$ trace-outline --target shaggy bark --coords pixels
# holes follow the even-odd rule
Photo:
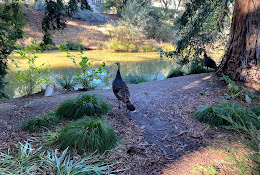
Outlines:
[[[221,74],[229,75],[231,79],[236,80],[260,83],[260,71],[259,67],[260,57],[260,0],[236,0],[234,7],[234,13],[231,25],[230,35],[225,54],[221,63],[218,70],[218,74],[223,75]]]

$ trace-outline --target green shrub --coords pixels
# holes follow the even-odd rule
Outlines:
[[[56,115],[62,118],[67,119],[78,119],[84,116],[99,116],[108,112],[110,108],[110,106],[100,97],[94,94],[84,94],[74,98],[72,98],[65,101],[59,106],[56,112]]]
[[[177,37],[173,37],[177,34],[174,34],[173,29],[173,21],[171,17],[160,7],[151,7],[153,6],[147,8],[150,9],[149,15],[150,17],[150,19],[147,24],[148,24],[146,27],[147,35],[149,38],[153,38],[164,42],[170,42]],[[170,50],[168,51],[172,51],[174,50]]]
[[[168,78],[170,78],[179,76],[183,76],[184,75],[184,71],[183,73],[182,70],[179,68],[175,68],[177,69],[173,69],[172,72],[171,70],[167,77]]]
[[[66,43],[66,47],[70,50],[86,50],[87,48],[85,45],[80,42],[76,41],[67,41]]]
[[[41,66],[36,66],[36,59],[39,57],[35,54],[38,52],[41,52],[41,47],[37,45],[36,41],[32,41],[32,44],[30,45],[25,48],[18,46],[19,50],[16,52],[22,57],[28,60],[27,64],[29,69],[25,70],[20,69],[16,72],[15,77],[16,83],[20,83],[25,87],[26,91],[26,95],[30,95],[38,91],[42,88],[42,85],[47,84],[50,82],[50,74],[51,76],[50,66],[47,66],[45,63],[40,65]]]
[[[71,90],[74,86],[73,78],[73,74],[70,72],[65,72],[67,73],[58,75],[57,81],[59,85],[63,87],[63,88],[67,90]]]
[[[74,55],[71,55],[71,53],[67,46],[61,45],[60,46],[60,50],[63,51],[67,51],[67,55],[66,57],[71,59],[77,68],[76,75],[73,79],[73,82],[74,80],[75,84],[79,84],[83,86],[83,89],[81,90],[85,90],[85,91],[91,88],[91,84],[94,80],[94,79],[98,78],[98,75],[102,73],[106,68],[105,69],[105,65],[104,61],[103,64],[98,67],[94,68],[92,65],[91,61],[85,56],[84,55],[83,51],[80,51],[80,55],[81,61],[77,63]]]
[[[170,52],[176,50],[176,46],[170,43],[163,43],[162,46],[162,50],[165,52]]]
[[[252,111],[247,109],[241,105],[236,103],[232,103],[225,102],[218,104],[214,106],[205,106],[201,108],[198,109],[195,113],[195,117],[199,120],[214,126],[222,126],[228,129],[231,129],[239,131],[243,128],[248,128],[248,129],[252,127],[252,125],[258,129],[260,129],[260,122],[256,115]]]
[[[214,71],[213,69],[209,69],[205,68],[204,64],[202,59],[196,58],[191,61],[193,62],[190,62],[189,69],[188,75],[189,74],[196,74],[210,72]]]
[[[233,98],[233,99],[238,98],[247,102],[247,103],[251,103],[252,101],[252,99],[258,98],[254,93],[242,86],[237,85],[236,82],[230,79],[229,76],[222,75],[224,76],[219,78],[221,79],[219,80],[224,80],[227,85],[227,90],[229,93],[227,94],[226,92],[225,97],[226,99]],[[257,110],[256,108],[255,110]]]
[[[260,105],[256,106],[250,109],[250,110],[256,114],[258,116],[260,116]]]
[[[21,125],[21,129],[25,131],[34,132],[44,128],[49,128],[55,126],[60,120],[56,117],[54,112],[48,114],[47,115],[39,116],[32,117],[28,119]]]
[[[126,41],[119,41],[115,39],[110,39],[106,44],[107,48],[114,51],[123,52],[128,52],[135,51],[136,46],[130,42]]]
[[[129,76],[125,76],[125,78],[124,78],[126,82],[126,83],[131,84],[137,84],[147,82],[149,82],[149,79],[147,77],[140,75],[127,75]]]
[[[84,156],[84,158],[77,156],[73,157],[68,154],[68,149],[66,149],[60,154],[53,150],[52,151],[48,151],[40,149],[33,149],[31,145],[27,141],[24,145],[19,143],[16,153],[9,152],[11,151],[5,152],[0,152],[0,160],[1,174],[46,174],[69,175],[87,174],[96,175],[103,175],[116,172],[116,170],[112,171],[110,170],[116,163],[107,163],[100,161],[98,157],[90,156]]]
[[[145,46],[140,46],[138,49],[139,52],[152,52],[156,50],[156,48],[152,45],[143,45]]]
[[[107,124],[103,121],[99,119],[95,119],[86,118],[79,120],[78,120],[74,122],[62,129],[58,138],[57,143],[58,147],[62,149],[64,149],[68,147],[73,148],[75,148],[78,153],[81,154],[85,153],[85,152],[89,153],[97,151],[97,152],[102,153],[113,148],[117,145],[117,137],[113,129]]]

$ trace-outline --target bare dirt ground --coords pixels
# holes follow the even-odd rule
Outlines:
[[[92,49],[99,49],[109,38],[106,25],[113,21],[119,20],[118,19],[117,15],[102,14],[106,16],[107,22],[91,22],[79,20],[71,18],[65,18],[67,27],[63,30],[59,31],[52,31],[52,38],[57,46],[66,43],[66,41],[72,41],[70,40],[81,42],[89,48]],[[26,19],[27,24],[24,29],[25,33],[24,40],[20,40],[20,44],[23,43],[27,45],[31,44],[31,42],[35,40],[38,41],[42,41],[43,36],[41,26],[42,20],[44,16],[44,12],[32,9],[28,9],[28,15]]]
[[[207,146],[213,145],[218,140],[227,140],[234,134],[224,130],[215,128],[199,122],[193,119],[193,111],[201,106],[212,104],[222,101],[223,95],[226,91],[225,85],[213,74],[205,73],[200,74],[177,77],[169,79],[134,85],[129,85],[132,101],[137,110],[134,112],[126,112],[125,108],[118,109],[118,103],[112,91],[113,90],[94,90],[86,93],[96,93],[102,96],[108,102],[113,106],[112,110],[106,117],[117,131],[122,138],[120,145],[109,158],[121,162],[120,167],[126,169],[123,174],[131,174],[135,175],[150,174],[183,174],[183,170],[188,174],[195,174],[191,166],[194,165],[194,161],[198,163],[203,163],[207,159],[212,160],[218,156],[214,155],[210,159],[207,150]],[[64,100],[86,92],[65,92],[49,97],[44,97],[40,94],[28,97],[2,101],[0,103],[0,123],[0,148],[5,149],[11,145],[16,145],[18,141],[22,141],[29,138],[31,134],[19,130],[20,125],[29,117],[47,113],[56,109]],[[231,174],[224,169],[221,163],[218,168],[220,174]],[[196,155],[201,158],[194,159],[191,155]],[[200,92],[206,92],[205,96],[200,95]],[[193,161],[193,165],[189,163],[189,159]],[[183,158],[187,159],[184,162]]]

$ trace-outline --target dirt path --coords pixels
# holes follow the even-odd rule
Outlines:
[[[165,161],[170,160],[174,160],[183,155],[210,144],[211,141],[219,137],[220,130],[208,127],[208,125],[200,123],[192,118],[192,112],[200,106],[208,104],[213,104],[221,101],[220,96],[224,94],[225,89],[224,85],[212,74],[205,73],[201,74],[191,75],[146,83],[134,85],[129,85],[132,101],[136,107],[137,111],[130,113],[126,113],[124,109],[117,109],[117,101],[112,90],[95,90],[91,92],[100,94],[104,99],[113,105],[111,118],[126,119],[122,125],[124,126],[129,121],[135,121],[139,129],[145,131],[142,140],[138,141],[139,144],[153,146],[158,154],[161,154],[161,160]],[[46,113],[53,110],[66,99],[76,96],[83,92],[75,92],[73,93],[63,94],[50,97],[43,97],[38,95],[30,97],[10,100],[0,102],[0,123],[0,147],[5,148],[10,145],[22,140],[26,140],[30,134],[20,131],[19,127],[26,118],[37,115]],[[131,155],[136,154],[149,156],[145,153],[143,149],[128,148],[124,151]],[[147,174],[155,169],[147,169],[147,166],[156,166],[144,164],[145,167],[139,167],[138,173]],[[200,95],[200,92],[206,92],[205,96]],[[137,144],[134,140],[132,144]],[[135,128],[136,133],[139,130]],[[136,139],[135,136],[131,137]]]

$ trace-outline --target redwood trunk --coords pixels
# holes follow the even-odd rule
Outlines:
[[[260,67],[259,69],[260,61],[260,0],[235,0],[233,19],[232,20],[229,41],[227,45],[226,51],[218,70],[218,74],[222,75],[223,74],[228,75],[231,79],[236,80],[258,83],[259,85],[260,79]]]

